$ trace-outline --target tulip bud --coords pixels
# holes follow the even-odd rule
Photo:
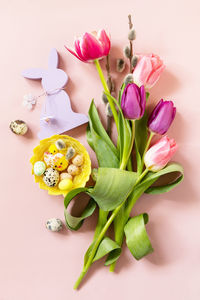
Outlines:
[[[109,103],[107,103],[106,106],[106,114],[107,116],[112,117],[113,116],[111,108]]]
[[[129,83],[133,83],[133,75],[130,73],[126,75],[124,79],[125,86],[126,85]]]
[[[117,59],[116,66],[117,71],[119,72],[123,72],[125,68],[125,61],[121,58],[119,59]]]
[[[137,64],[138,60],[137,56],[133,56],[131,60],[131,64],[133,68],[135,68]]]
[[[146,167],[149,171],[156,172],[160,170],[165,167],[170,160],[173,155],[176,151],[178,147],[174,139],[170,139],[166,136],[164,136],[155,144],[147,151],[144,157],[144,162]]]
[[[131,52],[129,46],[125,46],[124,51],[124,53],[125,57],[130,58],[131,54]]]
[[[165,67],[162,60],[156,55],[152,54],[149,54],[145,55],[139,55],[137,64],[133,72],[133,74],[134,82],[139,86],[143,85],[146,87],[144,88],[149,88],[153,87],[158,80],[159,80],[160,76],[163,71]]]
[[[176,109],[172,101],[163,101],[163,99],[161,99],[152,112],[149,118],[148,123],[149,130],[150,130],[155,133],[163,135],[164,134],[168,131],[169,128],[175,117],[176,111]]]
[[[122,95],[121,102],[121,107],[125,118],[134,120],[136,119],[140,119],[143,115],[145,110],[146,102],[146,95],[145,90],[143,85],[139,88],[136,84],[132,83],[133,84],[128,84],[125,88]]]
[[[128,38],[131,42],[132,41],[136,39],[136,33],[135,29],[131,29],[128,34]]]
[[[105,93],[102,94],[102,99],[105,104],[109,103],[108,102],[108,101],[107,97]]]

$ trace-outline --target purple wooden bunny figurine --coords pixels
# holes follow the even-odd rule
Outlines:
[[[39,139],[43,139],[55,134],[60,134],[64,132],[88,122],[88,118],[82,114],[76,113],[72,111],[69,97],[63,88],[66,84],[68,80],[67,74],[62,70],[57,68],[58,64],[58,55],[57,51],[54,47],[50,53],[47,70],[36,68],[27,69],[22,72],[22,76],[26,78],[33,79],[41,79],[42,86],[47,95],[46,100],[42,109],[40,121],[40,131],[38,134]]]

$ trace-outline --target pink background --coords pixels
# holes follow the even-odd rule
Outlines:
[[[200,245],[199,228],[200,224],[199,175],[200,156],[199,123],[200,106],[199,92],[200,48],[199,37],[200,21],[199,16],[200,4],[198,0],[184,1],[180,0],[122,1],[102,1],[37,0],[33,1],[21,0],[1,1],[0,19],[1,45],[0,53],[1,61],[1,115],[0,119],[1,133],[1,149],[0,250],[0,300],[13,300],[94,299],[98,300],[112,298],[171,300],[200,300]],[[169,135],[175,138],[180,147],[175,159],[185,167],[185,181],[173,191],[160,196],[143,196],[135,207],[134,213],[149,212],[150,221],[147,227],[155,252],[137,263],[133,258],[126,247],[113,275],[99,261],[91,269],[80,291],[73,291],[72,287],[81,270],[84,252],[91,241],[97,215],[90,218],[78,232],[63,231],[57,234],[47,231],[44,225],[47,219],[53,217],[63,218],[63,197],[49,197],[45,191],[40,190],[34,182],[29,161],[33,148],[38,142],[37,135],[40,111],[44,98],[40,100],[33,112],[27,112],[21,105],[23,95],[30,92],[36,95],[42,93],[41,83],[23,79],[20,74],[23,69],[29,67],[46,67],[50,49],[55,46],[61,55],[60,66],[66,71],[70,78],[66,88],[75,111],[87,113],[90,101],[94,97],[103,116],[104,108],[100,97],[102,89],[93,65],[81,63],[65,51],[63,44],[72,45],[74,35],[104,27],[109,30],[112,36],[112,58],[121,56],[121,49],[127,44],[127,14],[132,12],[137,33],[135,48],[137,52],[154,52],[162,57],[167,67],[160,80],[151,91],[151,103],[157,102],[161,97],[175,101],[178,113]],[[10,121],[15,119],[22,119],[28,122],[30,130],[26,137],[15,136],[8,128]],[[94,156],[85,139],[85,125],[69,133],[74,137],[80,139],[88,149],[95,163]],[[119,84],[124,74],[118,77]],[[115,64],[113,59],[112,70]]]

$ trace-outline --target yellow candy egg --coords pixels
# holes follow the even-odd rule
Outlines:
[[[73,185],[72,180],[71,180],[67,178],[66,178],[62,180],[61,180],[58,186],[59,189],[62,190],[70,190],[71,189]]]
[[[48,153],[54,154],[58,153],[58,150],[55,144],[51,144],[48,150],[50,152]]]

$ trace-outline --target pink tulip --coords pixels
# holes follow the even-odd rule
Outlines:
[[[97,32],[87,33],[86,32],[83,36],[76,39],[74,45],[75,50],[70,48],[66,46],[65,47],[69,52],[75,56],[80,60],[84,62],[90,62],[94,60],[103,58],[103,57],[108,55],[110,50],[110,38],[109,36],[104,29],[102,29]]]
[[[161,74],[165,68],[165,66],[159,56],[153,54],[149,54],[147,55],[139,55],[138,58],[138,62],[133,72],[133,74],[134,82],[139,86],[143,85],[147,88],[152,88],[159,79]]]
[[[156,172],[160,170],[165,167],[170,160],[173,155],[176,151],[178,147],[174,139],[170,139],[166,136],[164,136],[147,151],[144,157],[144,161],[147,169],[151,171]]]

